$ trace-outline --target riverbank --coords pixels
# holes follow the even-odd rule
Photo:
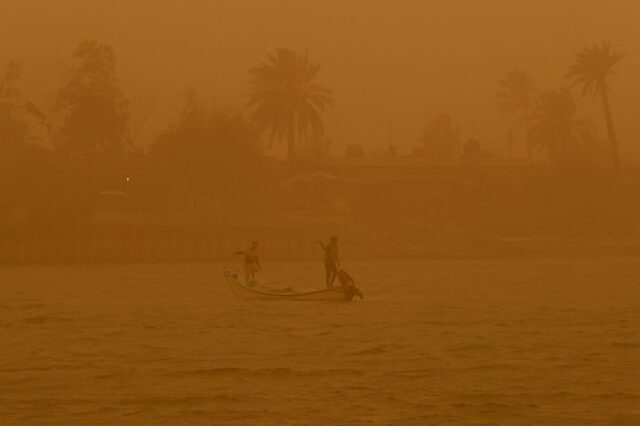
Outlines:
[[[576,237],[572,238],[544,237],[515,237],[466,235],[460,232],[437,232],[424,228],[407,228],[402,231],[335,224],[328,224],[323,226],[228,226],[224,227],[146,226],[106,226],[86,228],[71,235],[36,235],[26,232],[0,235],[0,264],[7,265],[126,263],[167,263],[209,261],[229,261],[234,259],[233,253],[244,249],[251,240],[259,241],[261,257],[266,260],[314,260],[321,256],[317,241],[337,234],[340,238],[342,258],[358,260],[393,259],[464,259],[618,254],[623,255],[640,254],[640,239],[632,237]]]

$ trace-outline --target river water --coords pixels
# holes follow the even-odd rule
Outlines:
[[[640,425],[640,259],[631,257],[591,257],[506,260],[349,262],[348,267],[365,294],[364,302],[346,303],[251,302],[236,300],[225,286],[219,264],[36,267],[0,268],[0,425],[558,425]],[[314,263],[266,263],[266,277],[307,287],[322,282],[323,265]]]

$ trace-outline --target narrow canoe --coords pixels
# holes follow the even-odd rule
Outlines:
[[[341,289],[337,288],[309,291],[282,291],[278,292],[265,290],[260,288],[251,288],[239,281],[237,273],[233,273],[226,270],[224,272],[225,278],[230,289],[237,297],[247,300],[280,300],[303,301],[330,301],[335,302],[348,301],[344,293]]]

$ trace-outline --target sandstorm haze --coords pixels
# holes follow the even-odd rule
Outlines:
[[[640,41],[638,0],[395,0],[0,0],[0,424],[11,426],[181,425],[224,426],[426,426],[457,425],[535,426],[640,425],[640,125]]]
[[[502,140],[508,127],[494,109],[497,81],[511,69],[520,68],[530,74],[541,90],[556,89],[568,84],[563,75],[578,50],[606,39],[627,56],[611,80],[613,113],[616,118],[623,159],[637,154],[635,136],[639,130],[633,110],[640,99],[640,89],[633,77],[640,74],[640,58],[634,51],[640,44],[634,22],[640,11],[636,2],[627,0],[613,2],[567,0],[552,2],[491,0],[487,1],[246,1],[223,2],[217,1],[32,1],[4,0],[0,34],[0,59],[20,61],[23,67],[21,87],[24,97],[45,105],[52,102],[76,44],[83,39],[94,39],[112,46],[117,56],[118,74],[125,95],[155,98],[154,113],[144,131],[147,142],[178,109],[185,90],[192,88],[223,104],[244,105],[250,68],[262,61],[266,54],[281,46],[308,52],[322,67],[319,80],[335,93],[335,106],[326,113],[327,136],[333,140],[332,151],[342,153],[347,144],[358,143],[368,151],[381,152],[387,148],[389,117],[392,121],[392,141],[403,152],[409,153],[416,144],[423,126],[435,113],[448,112],[460,126],[463,138],[476,138],[490,151],[504,155],[507,151]],[[590,98],[578,99],[580,112],[594,119],[602,136],[605,131],[599,104]]]

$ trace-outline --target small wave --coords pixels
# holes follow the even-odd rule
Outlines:
[[[127,406],[136,405],[154,407],[162,405],[199,405],[208,402],[213,398],[209,397],[193,396],[169,397],[163,397],[145,396],[147,397],[123,398],[118,401],[119,405]]]
[[[629,400],[636,400],[640,399],[640,395],[636,394],[624,393],[603,393],[601,394],[596,394],[590,397],[591,399],[602,400],[612,400],[616,401]]]
[[[396,371],[385,373],[389,375],[411,378],[417,378],[435,376],[442,374],[442,370],[437,368],[430,368],[426,369],[417,369]]]
[[[0,304],[0,310],[17,310],[15,311],[22,310],[26,310],[39,309],[47,306],[46,304],[42,303],[31,303],[17,304],[13,305],[4,303],[6,304]]]
[[[616,348],[629,349],[640,349],[640,343],[622,342],[613,342],[611,345]]]
[[[450,351],[455,352],[482,352],[495,350],[492,346],[484,344],[465,344],[463,345],[457,345],[450,348]]]
[[[210,417],[213,413],[210,411],[198,409],[193,409],[191,410],[183,410],[181,413],[182,417],[188,416],[201,417]]]
[[[33,367],[15,368],[0,368],[0,373],[15,373],[38,372],[42,372],[62,370],[81,370],[89,367],[82,365],[58,364],[60,365],[53,365]]]
[[[177,373],[180,374],[202,376],[225,376],[232,375],[230,376],[247,375],[266,375],[277,376],[290,375],[292,371],[290,368],[255,369],[235,368],[211,368],[207,369],[189,370]]]
[[[108,373],[104,373],[93,376],[94,381],[95,380],[110,380],[122,377],[128,376],[128,373],[122,372],[110,372]]]
[[[232,376],[236,377],[240,376],[257,377],[296,377],[325,376],[330,377],[334,376],[357,375],[364,375],[363,371],[355,369],[329,369],[323,370],[319,369],[307,370],[297,370],[289,368],[273,368],[257,369],[235,368],[212,368],[208,369],[188,370],[175,373],[179,375],[202,376]]]
[[[490,364],[481,364],[468,367],[463,369],[466,371],[485,371],[506,370],[518,370],[519,368],[515,366],[511,365],[496,363]]]
[[[536,404],[516,402],[504,402],[504,399],[512,400],[511,396],[504,394],[491,395],[493,396],[483,395],[475,395],[470,398],[468,397],[462,397],[463,400],[451,403],[450,406],[457,409],[463,409],[466,411],[474,412],[486,415],[489,414],[506,413],[510,412],[512,413],[524,410],[530,411],[540,409],[540,406]],[[487,398],[495,399],[497,400],[482,401]]]
[[[355,356],[368,355],[375,355],[387,353],[395,349],[401,348],[401,345],[397,345],[381,344],[383,345],[378,345],[371,348],[366,349],[358,351],[347,353],[347,355]]]
[[[444,321],[434,320],[410,320],[405,322],[400,324],[401,325],[406,326],[415,325],[413,324],[422,325],[445,325],[450,324]]]
[[[520,407],[518,407],[514,405],[503,403],[490,402],[486,402],[481,404],[483,411],[496,410],[503,410],[516,409]]]
[[[28,324],[36,325],[40,325],[50,323],[64,323],[73,322],[74,320],[70,318],[62,317],[44,316],[40,315],[40,316],[27,317],[22,321]]]

